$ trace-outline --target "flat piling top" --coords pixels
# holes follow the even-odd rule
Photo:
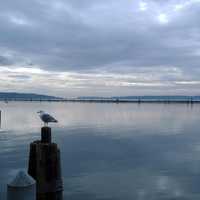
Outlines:
[[[19,171],[15,178],[7,185],[10,187],[27,187],[35,184],[35,180],[24,171]]]

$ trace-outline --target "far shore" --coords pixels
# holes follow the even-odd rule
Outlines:
[[[0,99],[0,102],[6,102],[4,103],[13,102],[62,102],[87,103],[139,103],[137,104],[144,103],[163,103],[168,104],[173,103],[192,104],[199,104],[200,102],[200,100],[186,99],[148,99]]]

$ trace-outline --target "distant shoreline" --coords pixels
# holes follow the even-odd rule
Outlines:
[[[180,99],[159,99],[127,99],[129,100],[123,99],[0,99],[0,102],[6,102],[4,103],[13,102],[62,102],[87,103],[116,103],[114,104],[123,103],[138,103],[136,104],[145,103],[163,103],[168,104],[172,103],[185,104],[200,104],[200,100],[184,99],[180,100]]]

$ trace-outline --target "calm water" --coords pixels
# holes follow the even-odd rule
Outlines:
[[[29,143],[40,138],[40,129],[41,123],[36,113],[39,110],[45,110],[52,114],[59,120],[59,124],[53,126],[53,139],[60,145],[62,160],[62,167],[65,191],[64,193],[65,199],[76,200],[144,200],[193,200],[200,199],[200,105],[195,105],[191,106],[179,104],[103,104],[77,103],[10,103],[6,104],[2,102],[0,105],[0,110],[2,110],[2,130],[0,134],[0,200],[5,199],[6,182],[14,175],[18,169],[27,168]]]

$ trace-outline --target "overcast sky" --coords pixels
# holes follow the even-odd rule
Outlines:
[[[102,96],[125,95],[200,95],[200,14],[200,0],[74,0],[7,0],[0,2],[0,91],[32,92],[63,96],[97,95]]]

